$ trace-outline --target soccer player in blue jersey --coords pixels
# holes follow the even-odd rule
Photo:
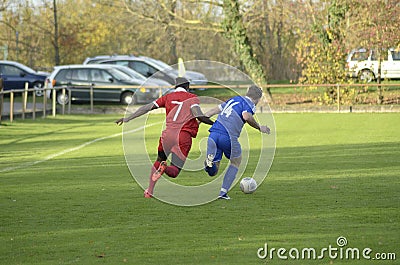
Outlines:
[[[266,126],[260,126],[253,116],[255,112],[255,107],[262,96],[262,91],[257,85],[251,85],[247,91],[246,96],[236,96],[223,103],[205,114],[210,117],[216,114],[219,114],[217,119],[209,130],[210,133],[207,144],[207,157],[205,161],[205,171],[211,176],[215,176],[218,172],[220,162],[223,154],[231,161],[226,172],[218,198],[229,200],[228,192],[237,174],[241,161],[241,146],[238,140],[244,124],[247,123],[252,127],[263,133],[270,134],[270,128]]]

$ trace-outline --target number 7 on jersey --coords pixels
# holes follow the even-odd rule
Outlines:
[[[176,121],[179,114],[182,108],[183,104],[183,102],[177,101],[171,101],[171,103],[179,105],[178,106],[178,108],[173,118],[173,121]]]

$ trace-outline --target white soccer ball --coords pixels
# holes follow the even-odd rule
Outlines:
[[[240,182],[240,188],[243,193],[249,194],[254,192],[257,188],[257,183],[254,178],[248,177],[244,177]]]

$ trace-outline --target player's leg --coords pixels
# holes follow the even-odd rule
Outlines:
[[[236,177],[241,161],[242,157],[241,156],[241,148],[240,144],[237,139],[230,139],[230,143],[231,147],[229,151],[227,150],[228,151],[224,154],[230,159],[230,163],[224,177],[219,196],[219,198],[224,199],[230,199],[228,195],[227,194],[233,183]]]
[[[156,182],[161,176],[164,172],[167,166],[166,159],[167,161],[167,154],[163,151],[158,151],[158,156],[156,161],[153,166],[153,168],[157,168],[153,173],[151,177],[152,181]]]
[[[174,153],[172,153],[171,160],[171,164],[166,168],[165,173],[168,176],[172,178],[176,178],[179,174],[183,166],[184,163],[185,162]]]
[[[171,154],[172,152],[171,161],[171,165],[166,168],[165,172],[169,177],[176,178],[179,174],[184,165],[192,145],[192,139],[191,134],[185,131],[181,131],[179,135],[179,143],[171,148]]]
[[[211,167],[208,167],[205,163],[205,167],[204,169],[208,174],[211,177],[213,177],[217,175],[219,170],[220,162],[221,161],[214,161],[213,163],[212,161]]]
[[[167,160],[167,155],[164,151],[161,138],[160,137],[158,148],[158,154],[157,159],[152,166],[149,181],[149,186],[144,192],[144,197],[149,198],[151,198],[153,194],[154,188],[156,182],[163,173],[165,170],[166,165],[165,161]]]
[[[224,177],[219,196],[219,198],[226,199],[230,199],[230,198],[227,194],[230,188],[236,177],[241,160],[241,155],[240,157],[232,158],[230,160],[230,165],[229,165]]]
[[[218,173],[220,161],[222,158],[222,151],[223,150],[218,147],[219,138],[219,134],[214,132],[215,133],[210,133],[207,143],[207,152],[206,159],[204,163],[205,166],[204,169],[207,172],[209,176],[214,176]]]

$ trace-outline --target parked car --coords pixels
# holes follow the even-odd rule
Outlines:
[[[111,65],[71,65],[57,66],[48,79],[49,87],[65,87],[67,91],[71,91],[71,100],[68,92],[64,94],[59,89],[57,92],[57,102],[60,104],[66,104],[70,100],[90,101],[90,88],[93,87],[93,101],[107,101],[120,102],[124,104],[145,103],[150,102],[159,97],[159,91],[155,84],[155,89],[151,90],[146,90],[135,88],[129,86],[140,86],[143,84],[142,80],[135,80],[125,73],[119,70],[115,67]]]
[[[130,77],[143,83],[147,86],[150,85],[154,86],[153,85],[162,87],[166,87],[170,88],[171,86],[172,85],[165,81],[160,79],[152,78],[149,79],[145,77],[139,73],[132,69],[126,66],[121,65],[117,64],[110,64],[110,65],[123,72],[130,76]],[[99,65],[103,65],[105,64],[101,64]]]
[[[101,64],[118,64],[122,65],[127,66],[132,69],[146,77],[151,77],[164,80],[165,81],[172,85],[174,85],[176,77],[178,77],[178,70],[174,69],[169,65],[159,60],[154,59],[149,57],[142,56],[124,55],[113,55],[106,59],[104,55],[96,57],[88,58],[84,61],[84,64],[100,63]],[[204,85],[208,83],[207,78],[201,73],[193,71],[186,71],[185,76],[193,85]]]
[[[168,93],[172,91],[171,86],[169,83],[163,80],[154,78],[147,78],[130,68],[129,67],[116,64],[111,64],[109,65],[123,72],[128,75],[137,82],[141,84],[140,92],[144,93],[152,93],[155,95],[163,95]],[[103,65],[105,64],[101,64],[99,65]]]
[[[46,79],[50,74],[45,72],[38,72],[32,69],[27,66],[17,62],[13,61],[8,61],[4,60],[0,62],[0,76],[3,80],[3,90],[9,90],[24,89],[27,82],[28,84],[28,88],[33,88],[37,89],[37,95],[40,96],[42,95],[42,89],[45,83]]]
[[[378,59],[376,53],[377,51],[364,49],[357,49],[350,52],[347,59],[347,72],[348,76],[356,78],[366,82],[370,82],[376,79],[378,75]],[[381,78],[386,79],[400,79],[400,49],[390,49],[384,52],[384,59],[381,63]]]
[[[100,61],[108,59],[111,57],[110,55],[99,55],[95,57],[88,57],[84,60],[83,64],[96,64]],[[114,55],[112,56],[117,56],[118,55]]]

